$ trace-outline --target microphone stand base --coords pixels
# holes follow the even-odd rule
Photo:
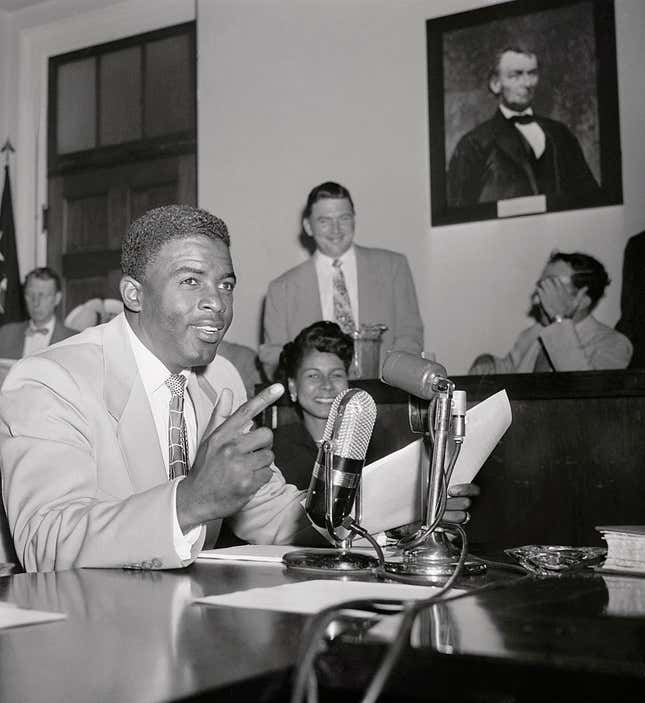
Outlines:
[[[293,570],[310,573],[332,573],[349,576],[369,573],[378,566],[378,561],[374,558],[365,554],[337,549],[309,549],[305,550],[298,550],[286,553],[283,557],[283,561],[288,568]]]
[[[385,571],[393,574],[418,577],[422,579],[445,580],[453,574],[459,562],[460,551],[450,543],[443,530],[439,529],[429,535],[424,543],[418,546],[407,550],[403,548],[385,562]],[[462,576],[470,576],[484,573],[487,567],[486,562],[468,554],[461,570]]]
[[[385,572],[403,576],[410,576],[434,582],[446,581],[452,575],[457,567],[459,558],[430,559],[416,558],[404,554],[390,559],[385,562]],[[473,556],[468,556],[465,561],[461,572],[463,576],[470,576],[484,573],[487,568],[486,562]]]

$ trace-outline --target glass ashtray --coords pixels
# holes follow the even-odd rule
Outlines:
[[[544,576],[553,576],[578,570],[590,566],[596,565],[605,559],[607,550],[603,547],[577,547],[554,545],[526,545],[506,550],[505,553],[514,558],[526,569],[533,574]]]

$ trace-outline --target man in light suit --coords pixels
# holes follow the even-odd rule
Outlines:
[[[45,351],[15,363],[0,393],[0,460],[4,504],[17,555],[26,571],[47,571],[82,567],[177,568],[191,564],[203,546],[214,544],[224,518],[240,538],[253,542],[288,544],[325,543],[312,527],[301,504],[305,494],[286,482],[273,463],[272,434],[268,428],[254,428],[251,421],[285,392],[281,384],[273,384],[247,402],[242,381],[232,364],[215,353],[232,319],[235,278],[226,223],[206,211],[187,206],[171,205],[153,209],[131,224],[122,244],[122,276],[120,289],[125,311],[107,323],[87,329]],[[473,486],[465,485],[452,500],[447,520],[464,520]]]
[[[554,252],[550,257],[533,292],[530,314],[537,322],[521,333],[509,353],[503,358],[484,353],[475,359],[469,373],[474,374],[499,373],[519,373],[619,369],[627,368],[632,352],[632,346],[627,337],[597,320],[592,313],[610,281],[604,266],[595,258],[579,252],[570,253]]]
[[[223,518],[229,519],[236,534],[249,541],[293,543],[301,529],[310,530],[300,502],[302,493],[286,483],[273,463],[271,430],[250,428],[252,419],[284,392],[277,383],[246,403],[242,381],[232,365],[215,352],[231,321],[235,279],[226,224],[209,213],[185,206],[168,206],[149,211],[131,225],[123,243],[121,293],[126,311],[106,324],[90,328],[37,355],[20,360],[8,375],[0,399],[0,460],[6,511],[18,558],[27,571],[96,567],[177,568],[191,563],[204,544],[214,542]],[[182,429],[169,448],[171,390],[165,385],[170,373],[186,378]],[[191,472],[172,478],[175,462],[170,456],[181,443]]]
[[[33,269],[26,277],[24,287],[24,295],[29,317],[28,321],[7,323],[0,328],[0,358],[18,359],[42,350],[50,345],[76,334],[76,330],[65,327],[55,314],[62,297],[60,279],[55,271],[47,267]]]
[[[489,88],[498,101],[498,108],[493,117],[474,128],[460,139],[451,157],[447,175],[447,198],[449,207],[460,207],[511,198],[543,194],[565,198],[573,204],[589,203],[600,194],[598,185],[587,163],[577,139],[562,122],[534,114],[532,104],[539,78],[538,61],[534,53],[522,46],[509,46],[498,52],[489,80]]]
[[[347,326],[338,317],[334,304],[333,282],[335,263],[342,267],[350,304],[353,326],[380,324],[387,326],[382,338],[383,351],[401,350],[419,355],[423,349],[424,334],[413,280],[406,256],[389,250],[354,245],[355,223],[355,209],[349,190],[336,182],[327,182],[317,186],[310,192],[303,214],[303,230],[315,243],[316,251],[309,260],[289,270],[270,283],[266,298],[263,329],[264,342],[260,349],[260,357],[268,377],[273,377],[283,345],[294,339],[302,329],[322,319],[338,322],[350,334],[352,325]]]

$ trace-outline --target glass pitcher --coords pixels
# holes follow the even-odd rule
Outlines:
[[[380,374],[380,353],[383,333],[388,329],[386,325],[379,323],[366,325],[362,324],[358,330],[354,330],[352,334],[354,341],[354,355],[349,370],[349,379],[378,379]]]

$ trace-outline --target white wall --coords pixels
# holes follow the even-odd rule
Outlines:
[[[6,45],[0,48],[0,58],[9,69],[0,74],[0,92],[10,109],[4,111],[10,137],[16,150],[12,175],[19,261],[22,276],[34,266],[46,264],[46,234],[42,232],[41,208],[47,201],[46,160],[47,63],[50,56],[195,19],[195,0],[51,0],[6,15]],[[0,38],[4,20],[0,15]]]
[[[0,10],[0,105],[9,105],[8,100],[9,96],[8,89],[9,60],[9,14]],[[4,143],[5,138],[8,134],[9,110],[5,109],[0,109],[0,148]],[[0,176],[0,188],[3,179]]]
[[[616,0],[621,126],[623,153],[624,206],[430,228],[429,201],[425,19],[495,3],[471,0],[198,0],[199,70],[199,203],[226,219],[232,231],[234,257],[240,278],[231,339],[257,346],[261,300],[269,280],[306,257],[298,243],[299,215],[309,188],[326,179],[338,180],[350,188],[357,208],[357,242],[405,252],[413,270],[426,329],[426,349],[434,351],[453,374],[464,372],[475,355],[483,351],[505,353],[524,324],[530,290],[551,248],[586,251],[604,261],[614,282],[596,314],[611,325],[618,318],[623,246],[627,236],[645,228],[645,145],[642,116],[645,112],[645,74],[642,70],[645,5],[641,0]]]

